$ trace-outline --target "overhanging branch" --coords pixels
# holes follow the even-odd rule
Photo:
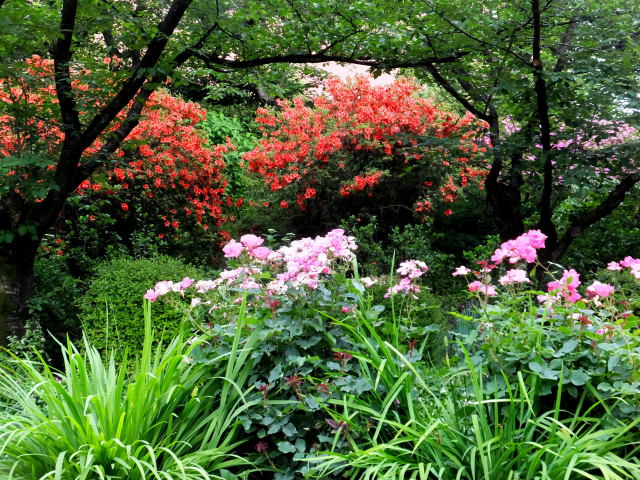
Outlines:
[[[623,202],[626,195],[640,180],[640,174],[635,173],[627,176],[622,179],[615,188],[599,205],[573,222],[564,234],[558,241],[549,255],[549,260],[554,261],[561,257],[575,239],[580,237],[587,228],[610,214]]]
[[[320,63],[329,62],[348,63],[388,69],[424,67],[435,64],[453,63],[468,54],[468,52],[461,52],[445,57],[431,57],[415,61],[406,62],[398,61],[382,61],[364,57],[359,57],[327,54],[323,52],[318,53],[304,54],[277,55],[245,60],[236,60],[213,55],[209,55],[201,53],[195,53],[194,56],[208,65],[224,66],[229,68],[242,69],[262,66],[270,64],[285,63]]]

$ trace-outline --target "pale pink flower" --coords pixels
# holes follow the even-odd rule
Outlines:
[[[605,334],[605,330],[603,329],[599,329],[595,332],[599,335],[603,335]]]
[[[497,296],[497,291],[493,285],[484,284],[479,281],[472,281],[468,286],[469,292],[478,292],[483,294],[487,296]]]
[[[530,281],[525,270],[519,269],[512,269],[507,271],[505,275],[499,278],[499,284],[504,285],[515,283],[530,283]]]
[[[378,282],[376,281],[378,280],[368,277],[362,277],[361,279],[360,277],[360,281],[365,287],[369,288]]]
[[[589,298],[592,298],[598,296],[602,298],[605,298],[611,295],[614,291],[614,286],[608,284],[604,284],[598,281],[594,281],[591,285],[586,288],[586,291]]]
[[[181,290],[184,290],[191,286],[194,282],[194,280],[189,278],[190,277],[184,277],[182,281],[179,284]]]
[[[258,236],[251,234],[247,234],[240,237],[240,242],[250,250],[260,246],[264,243],[264,239]]]
[[[403,292],[407,294],[412,293],[416,293],[420,292],[420,287],[417,285],[412,283],[411,279],[408,277],[403,277],[398,284],[388,288],[386,294],[384,295],[386,299],[387,298],[400,292]],[[412,296],[416,299],[415,295]]]
[[[613,261],[607,265],[607,269],[611,271],[620,271],[622,270],[622,266],[617,262]]]
[[[158,295],[154,289],[149,289],[143,297],[151,302],[155,302],[158,297]]]
[[[161,296],[173,291],[173,289],[174,285],[172,281],[161,281],[156,283],[155,287],[155,291],[157,295],[157,296]]]
[[[428,271],[428,267],[424,262],[416,260],[408,260],[401,263],[396,271],[401,275],[408,277],[412,279],[418,278]]]
[[[241,283],[239,286],[244,289],[259,289],[262,287],[254,279],[250,277],[246,277]]]
[[[341,309],[342,313],[348,313],[352,312],[355,308],[355,304],[354,306],[346,307],[348,306],[342,306]]]
[[[288,288],[285,282],[278,280],[272,280],[267,286],[267,293],[271,295],[283,295],[287,292]]]
[[[487,296],[496,296],[497,292],[494,286],[492,285],[483,285],[480,289],[479,291]]]
[[[463,276],[468,275],[471,271],[472,270],[464,266],[459,266],[452,274],[452,276]]]
[[[223,247],[224,256],[230,258],[237,258],[242,252],[244,248],[242,244],[234,240],[233,239]]]
[[[532,230],[516,238],[505,242],[496,250],[491,258],[492,262],[501,263],[505,258],[509,258],[509,263],[514,264],[523,259],[528,263],[533,263],[537,255],[536,249],[543,248],[546,240],[547,236],[538,230]]]
[[[631,267],[634,265],[640,264],[640,259],[636,259],[630,256],[628,256],[619,262],[622,267]]]
[[[249,253],[254,257],[259,259],[263,259],[263,260],[268,258],[272,252],[269,248],[261,246],[255,248]]]
[[[221,271],[219,274],[220,279],[226,280],[229,285],[231,283],[240,276],[246,273],[250,273],[248,269],[244,267],[239,267],[235,269]]]
[[[195,288],[198,293],[205,293],[216,288],[221,284],[221,280],[219,279],[217,280],[200,280],[195,284]]]
[[[539,303],[555,303],[558,299],[557,295],[541,294],[536,296]]]

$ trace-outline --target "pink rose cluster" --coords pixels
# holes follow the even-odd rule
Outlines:
[[[293,241],[290,245],[281,247],[277,252],[279,259],[284,265],[284,272],[277,274],[277,280],[283,284],[289,282],[296,288],[305,285],[313,289],[317,288],[321,274],[332,274],[331,264],[337,259],[350,262],[354,259],[357,246],[353,237],[345,236],[343,229],[333,229],[324,237],[318,236],[314,239],[308,238]]]
[[[528,263],[533,263],[537,257],[537,249],[544,248],[547,236],[538,230],[531,230],[516,238],[502,243],[499,248],[495,250],[491,258],[492,263],[481,261],[482,267],[480,272],[474,272],[479,279],[469,283],[468,288],[470,292],[478,292],[488,296],[494,296],[498,294],[495,286],[491,285],[489,273],[501,263],[504,259],[508,259],[509,264],[515,264],[520,261],[524,261]],[[497,281],[502,285],[521,283],[530,283],[526,270],[515,268],[508,271]],[[459,266],[452,274],[452,276],[466,276],[473,271],[465,266]]]
[[[607,265],[607,269],[613,271],[621,271],[625,268],[629,268],[630,273],[636,278],[640,280],[640,259],[636,259],[630,256],[628,256],[619,262],[611,262]]]
[[[235,268],[222,271],[216,280],[201,280],[195,283],[190,279],[186,279],[178,284],[168,281],[158,282],[155,287],[147,292],[145,298],[153,302],[160,296],[173,292],[184,294],[185,290],[192,285],[197,293],[203,294],[224,285],[246,289],[259,290],[263,288],[261,276],[265,267],[276,275],[266,286],[265,291],[268,295],[284,295],[290,286],[295,288],[306,287],[317,289],[322,275],[332,274],[334,264],[338,261],[349,262],[354,259],[357,246],[353,237],[345,235],[344,229],[333,229],[325,236],[296,240],[274,251],[262,245],[265,239],[251,234],[243,235],[239,242],[233,239],[222,248],[226,258],[240,259],[245,265]]]
[[[239,242],[232,240],[223,247],[224,256],[228,258],[238,258],[241,254],[246,253],[255,259],[264,260],[268,259],[273,253],[273,251],[266,247],[262,246],[265,240],[258,236],[252,234],[242,235]]]
[[[562,277],[558,280],[551,281],[547,283],[548,294],[538,296],[538,301],[545,303],[549,302],[553,303],[561,299],[563,299],[571,303],[575,303],[582,298],[577,288],[581,285],[580,274],[573,269],[564,270]],[[602,283],[596,280],[586,288],[587,299],[597,301],[608,297],[615,292],[615,287],[609,284]]]
[[[504,242],[494,253],[491,260],[497,264],[501,263],[507,257],[510,264],[514,264],[521,260],[525,260],[528,264],[535,262],[537,255],[537,249],[544,248],[547,236],[539,230],[531,230],[514,239]]]
[[[581,284],[580,279],[580,274],[573,269],[564,271],[560,281],[555,280],[547,283],[549,293],[554,292],[556,293],[555,297],[549,297],[555,300],[559,298],[557,296],[562,296],[566,300],[572,303],[574,303],[582,297],[577,291],[578,286]]]
[[[415,293],[420,293],[420,287],[414,281],[420,277],[429,270],[428,266],[423,262],[418,260],[408,260],[401,263],[397,269],[396,272],[402,276],[398,284],[394,285],[387,290],[385,297],[387,298],[398,293],[403,292],[406,294],[412,294],[414,298],[416,298]]]
[[[158,297],[166,294],[170,292],[176,292],[181,294],[195,282],[188,277],[184,277],[182,281],[178,282],[166,281],[161,281],[157,283],[153,289],[149,289],[144,296],[144,298],[152,302],[154,302]]]

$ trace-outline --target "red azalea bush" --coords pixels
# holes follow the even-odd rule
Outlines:
[[[165,92],[159,91],[152,94],[145,107],[139,124],[130,134],[116,153],[121,160],[113,163],[113,168],[104,168],[95,172],[91,179],[83,181],[78,189],[79,195],[96,197],[101,192],[108,195],[117,194],[116,200],[123,212],[132,212],[143,209],[155,215],[146,215],[146,221],[158,223],[168,229],[178,229],[185,217],[192,217],[192,222],[206,230],[210,228],[217,230],[225,219],[222,209],[229,200],[225,194],[226,183],[222,173],[225,166],[223,156],[232,145],[208,146],[197,126],[206,118],[206,110],[193,103],[186,102]],[[57,100],[53,83],[53,62],[36,56],[26,61],[25,75],[19,79],[0,79],[0,106],[4,112],[0,117],[0,153],[5,157],[1,190],[14,191],[23,196],[37,199],[45,197],[48,179],[56,167],[57,150],[64,137],[56,122]],[[78,95],[80,108],[90,110],[92,103],[87,98],[88,85],[76,79],[72,86]],[[100,139],[85,153],[89,157],[100,148],[104,140]],[[97,91],[92,106],[100,106],[102,92]],[[75,73],[79,79],[85,71],[79,68]],[[117,60],[105,59],[105,64],[110,65]],[[117,120],[110,130],[118,128]]]
[[[387,86],[373,86],[368,77],[360,77],[349,84],[332,78],[325,85],[327,96],[314,97],[310,106],[300,97],[292,101],[280,101],[278,110],[258,108],[256,121],[261,124],[263,139],[254,150],[243,155],[246,167],[262,177],[270,189],[278,195],[277,203],[284,209],[295,203],[300,210],[351,213],[361,207],[375,205],[384,207],[398,202],[418,212],[430,212],[434,201],[445,204],[457,201],[461,190],[472,185],[482,188],[482,180],[487,172],[487,165],[481,155],[488,146],[483,123],[468,114],[463,117],[439,110],[432,100],[420,97],[420,87],[410,80],[402,78]],[[452,210],[446,205],[443,209],[449,215]]]
[[[187,102],[161,91],[152,95],[145,109],[143,119],[127,138],[117,153],[124,161],[123,165],[106,172],[105,185],[87,180],[80,185],[80,192],[105,188],[112,191],[116,191],[123,211],[129,211],[132,205],[136,205],[147,213],[155,212],[164,228],[179,230],[181,220],[191,217],[205,230],[211,227],[216,231],[225,219],[223,208],[228,200],[225,193],[226,181],[223,176],[225,166],[223,155],[233,146],[229,144],[209,147],[204,140],[197,126],[206,118],[206,110],[193,103]]]

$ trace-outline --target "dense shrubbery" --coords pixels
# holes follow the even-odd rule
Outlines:
[[[0,413],[0,472],[13,479],[52,478],[76,479],[93,478],[147,479],[154,478],[221,480],[246,477],[251,464],[232,453],[241,441],[236,422],[241,407],[248,374],[252,366],[251,353],[256,341],[255,335],[244,338],[244,346],[240,349],[237,334],[230,354],[217,358],[214,364],[191,359],[200,340],[188,345],[182,336],[176,336],[168,346],[154,350],[150,315],[145,316],[145,337],[140,357],[134,364],[134,373],[129,377],[124,367],[117,369],[114,356],[105,361],[91,344],[85,341],[82,355],[71,342],[63,349],[64,369],[60,372],[52,371],[45,362],[35,363],[18,359],[0,371],[0,397],[11,406]],[[244,473],[232,474],[229,469],[244,466]]]
[[[528,273],[516,265],[495,278],[499,262],[535,262],[536,250],[544,245],[544,236],[535,231],[502,245],[476,272],[461,266],[453,272],[457,276],[476,274],[468,289],[477,298],[470,317],[457,316],[461,322],[473,322],[467,334],[455,338],[447,361],[453,376],[441,373],[442,358],[437,356],[429,337],[443,334],[438,325],[428,322],[418,282],[428,267],[418,260],[400,262],[396,272],[400,277],[360,277],[356,271],[347,274],[356,244],[339,229],[324,237],[300,240],[276,250],[265,247],[261,238],[250,234],[223,247],[234,268],[222,271],[217,279],[194,282],[160,282],[145,295],[152,301],[167,296],[183,303],[187,315],[215,339],[201,350],[206,357],[228,353],[238,311],[247,308],[255,322],[250,328],[262,341],[253,356],[257,364],[250,376],[252,405],[241,416],[243,426],[266,469],[277,467],[276,479],[291,479],[304,473],[321,478],[402,478],[406,471],[421,472],[419,478],[470,479],[481,473],[487,478],[511,478],[524,472],[550,480],[587,471],[587,478],[601,478],[613,471],[630,480],[640,471],[640,464],[622,458],[632,458],[638,432],[632,419],[638,408],[637,366],[640,350],[635,316],[619,309],[626,305],[610,298],[611,286],[595,283],[587,287],[587,299],[577,303],[577,276],[573,271],[548,284],[549,293],[521,291],[532,282]],[[571,433],[572,443],[557,440],[558,428]],[[637,275],[640,262],[629,258],[623,262]],[[308,456],[320,464],[309,471]],[[590,441],[606,433],[609,442]],[[580,462],[571,461],[575,452],[580,451]],[[537,460],[522,463],[532,454]],[[378,296],[381,280],[386,283]]]
[[[122,295],[131,291],[136,274],[139,288],[158,276],[164,278],[145,292],[162,324],[168,316],[196,328],[199,334],[190,339],[165,330],[174,341],[152,360],[153,329],[147,317],[142,361],[129,381],[126,368],[104,363],[89,343],[81,355],[70,345],[63,353],[65,367],[59,376],[47,368],[18,360],[14,367],[23,374],[0,372],[1,397],[18,408],[5,407],[0,458],[22,480],[30,469],[78,478],[82,472],[138,478],[165,471],[173,478],[242,478],[259,469],[258,478],[292,479],[315,478],[462,480],[482,479],[636,479],[640,475],[638,426],[640,339],[633,306],[620,297],[624,288],[594,281],[583,292],[577,271],[569,270],[547,284],[548,293],[528,290],[536,276],[523,267],[533,265],[546,238],[536,230],[501,245],[475,271],[460,265],[453,277],[476,276],[468,283],[470,315],[457,315],[457,321],[471,327],[453,337],[445,353],[437,349],[445,343],[445,331],[423,295],[432,271],[420,260],[400,261],[391,275],[360,276],[355,259],[356,243],[340,229],[321,237],[300,239],[276,248],[253,234],[231,241],[222,249],[231,266],[210,280],[193,278],[203,273],[172,261],[161,273],[158,260],[122,260],[106,265],[87,295]],[[640,277],[640,260],[629,257],[609,265],[609,275]],[[98,304],[85,304],[86,311],[100,311]],[[123,302],[133,316],[137,307]]]
[[[126,349],[132,354],[138,352],[143,343],[144,333],[143,313],[142,308],[144,294],[147,288],[162,279],[169,278],[181,279],[185,277],[199,277],[204,275],[204,271],[173,258],[159,256],[154,258],[144,259],[121,258],[100,264],[84,295],[79,299],[80,317],[85,333],[94,347],[104,351],[116,350],[120,352]],[[155,336],[158,340],[165,341],[172,340],[183,325],[183,314],[170,305],[158,305],[153,312],[153,327]]]
[[[0,352],[0,477],[17,480],[303,480],[640,480],[640,258],[640,186],[637,82],[637,12],[625,2],[451,2],[321,2],[223,2],[213,10],[190,0],[164,1],[162,9],[131,1],[103,2],[0,0],[1,51],[7,59],[0,66],[0,342],[10,348]],[[392,69],[398,75],[387,84],[362,75],[346,81],[286,62],[343,59],[370,65],[373,76]]]

